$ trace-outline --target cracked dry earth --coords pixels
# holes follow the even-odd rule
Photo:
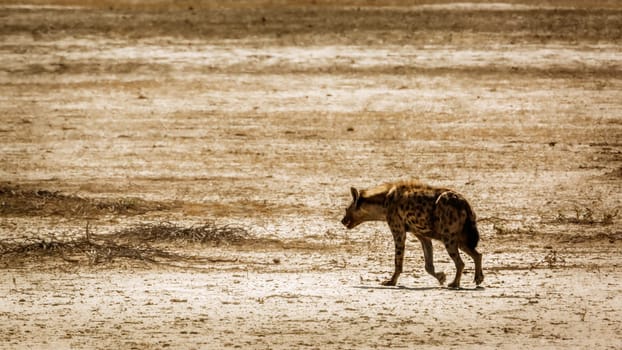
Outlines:
[[[619,348],[622,343],[621,263],[622,97],[622,8],[617,2],[560,0],[544,7],[537,1],[478,2],[424,1],[302,2],[218,2],[52,1],[0,2],[0,336],[0,349],[76,348],[80,349],[341,348]],[[392,273],[393,245],[386,224],[367,224],[348,232],[338,223],[349,200],[349,186],[364,187],[410,177],[456,189],[467,196],[478,214],[485,278],[481,288],[474,288],[472,263],[467,257],[463,289],[449,291],[424,272],[420,243],[408,240],[404,273],[395,288],[379,286]],[[207,242],[195,241],[205,222],[238,234]],[[441,245],[435,243],[435,266],[451,275],[454,267]],[[192,240],[122,235],[157,227],[160,235],[183,233]]]

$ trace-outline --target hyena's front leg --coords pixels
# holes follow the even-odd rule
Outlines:
[[[433,262],[433,248],[432,241],[428,238],[417,235],[416,236],[421,242],[424,255],[425,263],[425,269],[428,273],[436,278],[442,286],[445,282],[446,278],[445,272],[440,272],[436,273],[435,268]]]
[[[391,231],[393,236],[395,247],[395,269],[393,274],[391,278],[383,282],[382,285],[389,286],[395,286],[400,275],[403,269],[403,264],[405,249],[406,232],[402,226],[397,223],[393,225],[390,224]]]

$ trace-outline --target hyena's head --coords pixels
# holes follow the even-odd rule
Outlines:
[[[345,215],[341,221],[344,226],[348,229],[352,229],[360,224],[364,221],[361,208],[361,200],[360,192],[356,188],[352,187],[351,192],[353,198],[351,204],[347,207]]]
[[[352,201],[346,210],[345,215],[341,222],[347,229],[351,229],[366,221],[386,220],[386,209],[384,206],[387,191],[374,192],[364,191],[359,192],[356,188],[351,188]]]
[[[341,222],[347,229],[351,229],[366,221],[385,221],[387,213],[386,204],[393,190],[390,186],[383,185],[376,188],[360,191],[353,187],[351,188],[352,200],[351,204],[347,207],[345,215]]]

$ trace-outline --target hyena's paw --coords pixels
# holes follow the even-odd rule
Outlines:
[[[476,273],[474,280],[474,281],[476,285],[480,285],[483,281],[484,280],[484,276],[483,273]]]
[[[446,280],[446,276],[444,272],[439,272],[435,274],[435,276],[441,285],[445,285],[444,284]]]
[[[460,289],[460,282],[453,281],[453,282],[448,285],[448,288],[453,289]]]
[[[381,283],[381,285],[386,286],[395,286],[397,281],[393,279],[389,279]]]

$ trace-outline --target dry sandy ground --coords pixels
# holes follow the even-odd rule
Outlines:
[[[622,7],[615,1],[523,1],[462,3],[419,1],[344,2],[341,8],[324,1],[202,2],[91,2],[53,1],[0,2],[0,348],[389,348],[619,348],[622,343],[622,257],[622,18]],[[392,272],[392,241],[385,225],[372,223],[348,232],[339,223],[352,186],[363,187],[413,177],[459,190],[470,199],[478,215],[486,279],[482,288],[474,288],[469,260],[462,290],[447,290],[425,273],[419,243],[409,242],[404,273],[395,289],[378,286]],[[255,238],[244,241],[201,244],[166,240],[150,246],[132,241],[132,248],[169,252],[152,259],[104,242],[133,227],[166,223],[192,228],[209,221],[226,228],[234,225]],[[453,265],[440,245],[435,245],[437,269],[453,274]],[[90,242],[64,254],[57,244],[86,237],[87,222]],[[36,243],[16,253],[19,243]]]

